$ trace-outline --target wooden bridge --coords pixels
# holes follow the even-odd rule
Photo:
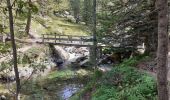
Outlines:
[[[43,34],[42,37],[42,43],[47,44],[61,45],[68,46],[74,46],[85,47],[89,47],[93,46],[93,36],[80,36],[70,35],[66,35],[52,34],[53,35],[49,34]]]
[[[84,47],[89,47],[90,57],[90,59],[94,59],[93,56],[93,36],[80,36],[70,35],[66,35],[52,34],[54,35],[48,34],[43,34],[42,37],[42,43],[45,44],[60,45],[65,46],[69,46]],[[101,57],[102,53],[102,45],[98,45],[97,49],[98,53],[98,58]]]

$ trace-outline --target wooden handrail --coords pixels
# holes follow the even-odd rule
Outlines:
[[[91,36],[80,36],[70,35],[66,35],[52,34],[42,34],[43,38],[42,36],[43,39],[42,40],[43,43],[53,43],[57,44],[60,43],[64,44],[65,43],[69,44],[69,43],[73,44],[74,42],[74,44],[85,45],[90,44],[88,43],[93,41],[93,40]],[[86,43],[88,44],[85,44]]]
[[[57,36],[61,36],[65,37],[63,36],[67,37],[69,36],[76,37],[92,37],[90,36],[83,36],[71,35],[65,35],[56,34]],[[42,34],[44,35],[51,36],[55,36],[55,34]]]

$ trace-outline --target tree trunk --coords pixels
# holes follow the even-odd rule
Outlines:
[[[12,7],[10,1],[11,0],[7,0],[7,4],[9,15],[9,24],[10,30],[11,40],[13,52],[13,59],[14,69],[16,81],[16,89],[15,100],[18,100],[18,95],[20,91],[20,82],[18,69],[17,64],[17,54],[15,41],[14,37],[14,33],[13,18]]]
[[[97,65],[97,38],[96,25],[96,0],[93,0],[93,55],[94,59],[93,60],[94,66],[96,69]]]
[[[158,18],[158,43],[157,60],[157,70],[158,68],[157,77],[157,81],[158,95],[158,99],[161,100],[166,100],[170,99],[168,97],[168,89],[167,85],[168,85],[167,79],[167,75],[168,69],[167,70],[168,64],[168,56],[167,58],[168,54],[168,4],[167,0],[157,0]]]
[[[31,18],[32,16],[31,11],[31,7],[30,9],[31,5],[31,0],[29,0],[29,9],[27,18],[27,22],[25,30],[26,34],[29,35],[31,23]]]

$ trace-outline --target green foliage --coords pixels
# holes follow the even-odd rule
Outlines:
[[[24,2],[26,1],[18,0],[20,1],[16,1],[18,2],[16,3],[18,7],[16,11],[16,14],[19,14],[21,16],[19,17],[26,18],[29,11],[30,9],[32,14],[33,12],[34,14],[38,13],[38,7],[33,3],[29,4],[29,2]]]
[[[108,54],[110,54],[116,52],[116,53],[119,52],[119,53],[122,52],[134,51],[135,49],[131,47],[127,48],[126,47],[118,48],[105,47],[102,49],[103,53]]]
[[[155,50],[157,49],[154,48],[157,42],[156,37],[152,37],[155,36],[157,36],[157,32],[155,30],[157,26],[157,13],[153,11],[155,6],[152,0],[151,1],[145,0],[98,0],[98,4],[99,8],[97,15],[99,26],[97,31],[98,35],[100,41],[108,44],[109,45],[118,44],[123,47],[128,46],[135,47],[138,45],[140,45],[145,42],[150,42],[147,44],[151,46],[147,47]],[[145,40],[148,38],[149,38],[147,41]],[[146,37],[144,40],[143,37]]]
[[[74,95],[72,100],[78,100],[82,97],[87,93],[87,94],[91,93],[92,95],[92,99],[90,100],[157,100],[157,96],[156,81],[153,77],[149,76],[145,73],[143,73],[137,70],[136,68],[132,67],[133,66],[137,64],[140,61],[144,59],[148,59],[148,56],[144,55],[140,55],[142,56],[139,56],[125,60],[122,63],[115,67],[110,71],[104,74],[100,75],[99,72],[96,72],[96,75],[100,77],[100,79],[95,78],[95,79],[90,82],[80,93],[75,96]]]
[[[1,23],[0,25],[0,33],[4,32],[3,31],[3,27]]]
[[[26,64],[31,63],[31,61],[28,55],[24,54],[20,54],[20,56],[18,58],[18,64]]]
[[[60,79],[64,78],[65,79],[70,78],[74,76],[74,72],[70,70],[66,70],[62,71],[56,71],[49,74],[48,78],[50,79],[54,79],[55,77],[55,79],[59,78]]]
[[[127,59],[126,59],[118,66],[124,67],[129,66],[131,66],[129,67],[134,66],[139,62],[145,59],[145,60],[150,58],[148,57],[150,56],[143,54],[145,55],[140,55]]]
[[[95,70],[94,75],[95,80],[96,79],[102,77],[103,73],[103,72],[99,70]]]
[[[98,83],[101,83],[96,85],[97,88],[92,97],[92,100],[156,100],[156,94],[157,96],[156,88],[156,84],[155,80],[151,77],[147,75],[142,73],[131,67],[115,67],[110,72],[103,76],[102,80]]]
[[[83,5],[82,18],[82,19],[86,24],[90,26],[91,23],[92,25],[92,13],[93,3],[92,2],[94,1],[90,0],[84,0]]]
[[[5,43],[0,43],[0,53],[5,53],[9,52],[10,47],[11,49],[11,44],[9,43],[3,44]]]

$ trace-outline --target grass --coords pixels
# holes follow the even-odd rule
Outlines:
[[[7,93],[8,91],[9,90],[5,89],[5,86],[1,84],[0,85],[0,93]]]
[[[57,79],[61,80],[65,80],[73,78],[80,78],[85,76],[89,76],[92,75],[92,72],[84,69],[75,70],[65,69],[67,70],[54,71],[50,73],[47,77],[47,79],[50,79],[59,80]]]
[[[78,24],[72,23],[67,21],[67,19],[58,17],[47,17],[47,19],[44,19],[40,17],[33,19],[32,24],[32,30],[38,34],[40,35],[42,34],[46,34],[44,33],[48,34],[55,33],[69,35],[84,35],[82,36],[86,35],[85,36],[90,34],[90,32],[88,28],[86,26]]]
[[[157,96],[156,81],[154,78],[145,73],[143,73],[139,71],[135,68],[134,67],[137,63],[141,61],[141,60],[148,59],[148,56],[140,56],[132,58],[126,60],[119,65],[112,68],[112,70],[108,72],[103,74],[99,74],[99,72],[96,73],[94,79],[89,82],[89,84],[77,94],[70,99],[73,100],[79,100],[82,98],[86,98],[84,97],[88,94],[91,98],[91,100],[157,100]]]
[[[73,77],[75,75],[74,71],[68,70],[64,70],[62,71],[55,71],[51,73],[48,75],[48,79],[59,79],[57,78],[63,79],[67,79]]]

